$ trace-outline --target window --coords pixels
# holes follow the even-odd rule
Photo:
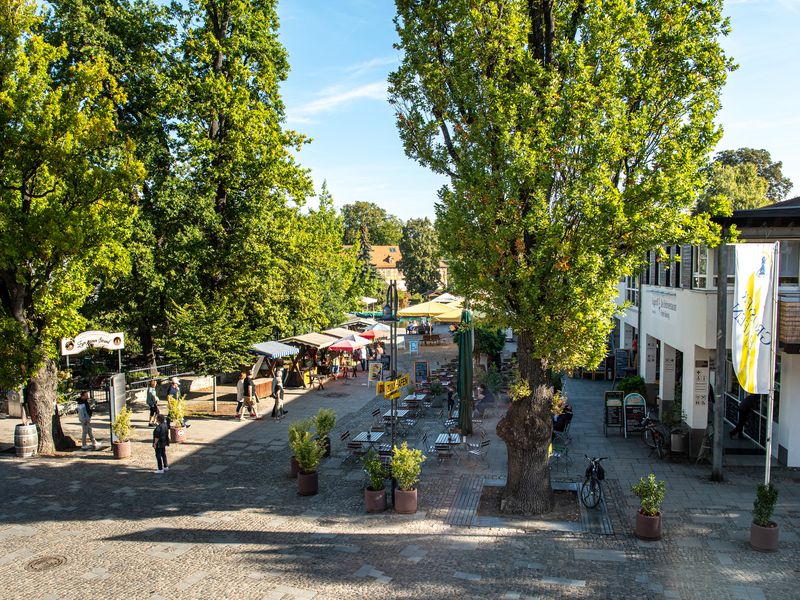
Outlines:
[[[708,267],[708,248],[705,246],[698,246],[693,254],[692,277],[693,275],[693,288],[705,289],[707,285]]]
[[[729,287],[735,284],[735,271],[736,267],[735,258],[735,248],[729,245],[726,249],[726,257],[727,279]],[[716,272],[716,263],[717,257],[714,253],[714,267],[713,287],[717,287],[718,283],[718,278]],[[719,252],[719,247],[713,251],[715,252]]]
[[[780,243],[779,274],[779,285],[799,285],[798,274],[800,271],[800,242],[796,241],[784,241]]]
[[[635,274],[630,276],[626,276],[624,280],[626,291],[626,300],[635,306],[639,306],[639,274]]]

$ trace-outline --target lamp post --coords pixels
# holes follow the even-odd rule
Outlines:
[[[397,378],[397,325],[398,297],[396,280],[391,280],[386,292],[386,300],[383,310],[383,321],[390,321],[390,344],[389,367],[391,381]],[[390,399],[391,431],[391,442],[392,452],[396,444],[396,420],[397,416],[396,403],[393,392]],[[392,476],[392,502],[394,506],[396,483],[396,479]]]

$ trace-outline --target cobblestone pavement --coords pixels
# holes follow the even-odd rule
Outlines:
[[[332,383],[323,391],[290,394],[289,419],[281,421],[194,420],[187,444],[170,446],[171,472],[156,476],[144,410],[136,412],[136,440],[132,460],[112,461],[109,451],[77,452],[55,458],[17,459],[6,453],[0,463],[0,588],[8,599],[146,598],[150,599],[219,598],[285,600],[368,597],[395,598],[785,598],[797,598],[800,473],[777,468],[773,475],[781,493],[776,519],[781,525],[780,551],[760,555],[747,546],[750,509],[761,468],[728,468],[726,483],[712,484],[707,479],[709,468],[650,459],[641,440],[602,435],[601,416],[603,383],[569,379],[567,388],[576,413],[573,423],[572,466],[552,475],[559,480],[578,480],[583,469],[583,453],[608,456],[606,497],[613,535],[508,526],[496,521],[492,527],[451,527],[444,522],[463,477],[504,477],[504,451],[492,430],[503,409],[497,408],[484,425],[493,444],[487,461],[464,457],[458,465],[440,465],[431,458],[425,463],[420,491],[420,511],[412,516],[363,514],[363,474],[356,466],[342,465],[344,451],[337,439],[342,430],[359,431],[371,422],[371,412],[378,403],[362,378]],[[331,406],[340,416],[333,438],[334,454],[320,469],[320,495],[300,498],[288,473],[286,430],[289,420],[313,414],[319,406]],[[636,505],[629,484],[651,471],[668,481],[663,541],[639,542],[630,531]],[[423,433],[442,429],[433,412],[409,438],[418,447]],[[442,360],[452,347],[423,351],[431,361]],[[76,422],[67,418],[65,428],[75,434]]]

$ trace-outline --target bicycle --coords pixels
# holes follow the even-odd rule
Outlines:
[[[600,463],[609,457],[589,457],[585,455],[585,457],[589,462],[585,472],[585,479],[581,487],[581,502],[589,509],[597,507],[603,496],[602,481],[604,478],[604,469]]]
[[[666,456],[669,445],[669,433],[666,427],[657,419],[650,412],[642,422],[643,429],[642,434],[644,443],[651,449],[650,456],[655,452],[661,460]]]

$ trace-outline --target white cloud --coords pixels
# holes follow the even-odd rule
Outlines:
[[[400,59],[396,56],[389,57],[378,57],[346,67],[344,71],[354,78],[365,74],[377,68],[397,64]]]
[[[297,123],[308,123],[312,122],[311,118],[320,114],[345,107],[354,102],[365,99],[370,100],[387,101],[387,81],[378,81],[365,84],[349,89],[343,89],[339,86],[327,88],[321,91],[318,98],[287,112],[287,121]]]

